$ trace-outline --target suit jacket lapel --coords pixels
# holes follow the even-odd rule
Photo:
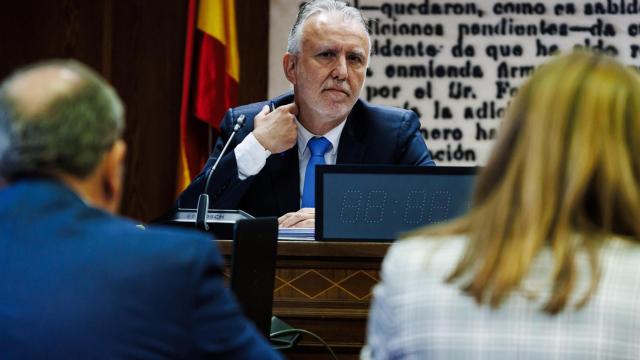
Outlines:
[[[358,102],[348,117],[341,135],[336,162],[338,164],[352,164],[363,163],[364,157],[366,150],[366,146],[362,141],[363,131],[361,128],[359,118],[359,102]]]
[[[300,206],[300,189],[298,151],[296,145],[293,148],[286,151],[284,153],[271,155],[268,160],[269,164],[270,175],[273,182],[273,189],[278,202],[278,207],[281,214],[292,211],[298,210]]]

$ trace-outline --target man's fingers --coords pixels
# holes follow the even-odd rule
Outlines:
[[[292,212],[284,214],[280,218],[279,216],[278,222],[280,227],[288,227],[289,225],[290,224],[298,222],[298,220],[295,220],[296,216],[297,216],[298,212]]]
[[[301,224],[308,220],[315,220],[315,213],[311,211],[297,211],[299,212],[285,214],[279,218],[279,227],[306,227]]]
[[[280,226],[287,218],[289,218],[292,214],[296,214],[294,213],[286,213],[278,218],[278,222]]]
[[[303,220],[304,220],[300,215],[299,213],[293,213],[285,219],[283,221],[280,225],[281,227],[285,227],[285,228],[294,226],[294,225]]]
[[[257,115],[261,115],[263,116],[269,113],[270,110],[268,105],[264,105],[261,110]]]
[[[261,119],[265,117],[268,113],[269,115],[270,110],[268,105],[264,105],[261,110],[256,116],[257,117]]]
[[[269,109],[268,105],[265,105],[261,110],[254,118],[256,121],[254,122],[254,126],[256,125],[260,126],[261,122],[262,124],[261,120],[269,113]],[[257,121],[257,125],[256,123]]]
[[[279,107],[278,109],[281,109],[294,115],[297,115],[298,113],[298,108],[296,103],[293,103],[285,105]]]
[[[301,228],[314,228],[315,226],[315,219],[306,219],[306,220],[299,222],[292,227]]]

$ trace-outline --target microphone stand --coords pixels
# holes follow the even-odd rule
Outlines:
[[[245,115],[241,114],[236,121],[234,127],[230,136],[213,166],[209,169],[205,183],[204,192],[200,194],[197,202],[196,219],[195,225],[197,229],[209,230],[209,226],[207,223],[206,218],[209,206],[209,199],[208,190],[212,176],[230,143],[236,134],[245,124]]]

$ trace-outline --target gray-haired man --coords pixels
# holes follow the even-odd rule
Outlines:
[[[203,191],[208,172],[219,156],[237,118],[242,114],[250,121],[231,141],[231,151],[224,154],[208,188],[212,208],[242,209],[255,216],[280,216],[280,227],[314,227],[314,173],[316,164],[388,164],[428,166],[435,165],[419,132],[419,120],[413,112],[401,109],[371,105],[359,98],[366,75],[371,45],[365,21],[359,10],[337,0],[317,0],[306,3],[300,10],[296,21],[290,33],[287,50],[283,58],[284,74],[293,86],[293,91],[268,101],[242,106],[228,111],[222,123],[222,133],[204,170],[181,195],[178,203],[180,207],[195,207],[198,195]]]

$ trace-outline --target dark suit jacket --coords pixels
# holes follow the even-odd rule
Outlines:
[[[5,359],[231,359],[280,358],[253,326],[241,315],[233,297],[223,283],[222,260],[209,237],[200,233],[162,228],[139,229],[131,222],[87,206],[77,195],[61,184],[50,180],[20,180],[0,191],[0,358]]]
[[[225,209],[241,209],[255,216],[279,216],[288,212],[296,211],[300,208],[299,171],[298,151],[296,146],[281,154],[272,154],[267,160],[265,167],[256,175],[241,181],[237,176],[237,166],[233,150],[253,129],[253,118],[268,101],[238,107],[228,111],[221,125],[221,135],[204,169],[185,191],[180,195],[177,206],[185,208],[196,208],[198,194],[203,192],[208,170],[213,166],[229,136],[237,118],[242,114],[246,115],[247,123],[235,136],[215,171],[208,189],[210,196],[210,208]],[[378,164],[430,166],[435,165],[419,131],[419,120],[414,112],[396,108],[371,105],[359,98],[349,115],[340,138],[336,164]],[[272,100],[276,107],[293,102],[293,94],[289,93]]]

